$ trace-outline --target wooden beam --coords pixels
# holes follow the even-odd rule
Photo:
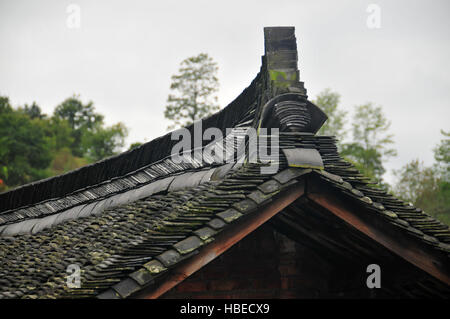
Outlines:
[[[175,286],[194,273],[219,256],[282,210],[304,194],[304,183],[300,182],[299,184],[284,192],[267,205],[256,212],[251,213],[247,216],[244,216],[215,237],[215,240],[201,249],[199,253],[174,268],[160,284],[142,292],[135,296],[135,298],[153,299],[157,298]]]
[[[369,222],[366,218],[362,218],[359,210],[352,207],[348,203],[337,196],[332,192],[328,192],[322,189],[322,192],[309,192],[305,195],[315,203],[325,208],[336,216],[388,249],[397,255],[444,283],[450,286],[450,280],[448,262],[444,261],[434,254],[427,251],[411,239],[404,236],[395,236],[387,229],[388,225],[383,226],[379,223]]]

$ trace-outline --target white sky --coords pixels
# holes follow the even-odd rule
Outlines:
[[[433,163],[432,149],[440,140],[440,129],[449,130],[450,104],[450,32],[450,1],[343,1],[210,1],[122,1],[0,0],[0,94],[9,96],[14,106],[36,101],[46,113],[51,113],[55,106],[74,93],[80,94],[83,101],[92,100],[99,112],[105,115],[108,125],[122,120],[130,129],[128,143],[151,140],[165,133],[168,121],[162,116],[170,84],[170,76],[176,72],[179,64],[184,58],[206,51],[218,62],[220,83],[219,102],[223,107],[233,100],[251,81],[258,72],[263,51],[263,26],[295,26],[299,52],[299,68],[310,98],[314,99],[318,92],[328,87],[342,95],[342,108],[352,111],[354,105],[370,101],[382,106],[391,123],[398,156],[385,164],[388,169],[396,169],[415,158],[420,158],[428,165]],[[365,11],[371,2],[379,5],[381,12],[381,29],[369,29],[366,23],[369,13]],[[81,28],[67,28],[68,15],[66,11],[69,4],[77,4],[81,10]],[[390,172],[386,177],[389,182],[392,178]]]

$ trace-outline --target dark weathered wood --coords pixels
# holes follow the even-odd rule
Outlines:
[[[364,209],[359,209],[333,192],[328,190],[326,186],[315,180],[312,179],[308,181],[308,191],[305,195],[312,201],[325,208],[338,217],[361,232],[366,235],[407,261],[450,286],[450,277],[448,273],[448,262],[438,256],[427,251],[420,245],[409,238],[405,238],[405,235],[400,232],[393,232],[389,231],[390,226],[386,223],[369,221],[368,218],[363,218]],[[367,216],[371,212],[365,212]]]
[[[266,206],[257,211],[246,216],[239,220],[217,236],[214,241],[199,251],[195,258],[191,258],[173,269],[166,279],[156,287],[152,287],[150,291],[144,291],[134,297],[139,298],[152,299],[157,298],[181,282],[207,264],[219,256],[271,218],[272,217],[304,194],[304,184],[300,183],[285,192]]]

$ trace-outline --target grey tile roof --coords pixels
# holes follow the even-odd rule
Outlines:
[[[158,280],[179,262],[187,258],[194,258],[197,251],[212,241],[217,234],[246,214],[257,212],[258,208],[296,181],[311,174],[315,174],[347,196],[354,198],[381,218],[397,226],[400,232],[404,232],[427,244],[433,249],[449,253],[450,232],[447,227],[422,212],[365,183],[363,178],[357,178],[355,173],[348,175],[344,172],[353,172],[352,166],[343,160],[334,160],[328,165],[327,159],[335,156],[337,151],[330,152],[329,145],[334,143],[331,137],[281,135],[282,147],[294,147],[307,142],[314,143],[320,152],[325,164],[325,170],[309,170],[289,167],[283,156],[279,171],[271,175],[261,175],[259,164],[247,164],[235,171],[229,171],[221,181],[209,182],[189,188],[155,194],[127,204],[104,210],[101,214],[71,220],[36,233],[0,238],[0,297],[50,298],[107,296],[126,297]],[[78,264],[82,270],[82,288],[66,288],[67,266],[71,264]],[[346,177],[337,175],[338,171]]]
[[[261,71],[249,87],[225,109],[205,120],[204,127],[239,128],[225,137],[242,139],[247,129],[268,127],[281,129],[278,135],[268,132],[269,137],[277,136],[281,147],[278,169],[270,174],[260,172],[268,163],[222,163],[217,159],[207,157],[200,161],[193,158],[182,164],[175,163],[167,153],[173,144],[165,137],[157,139],[138,150],[59,177],[27,186],[0,196],[0,298],[126,298],[163,281],[165,276],[184,261],[192,259],[232,225],[258,213],[263,207],[299,183],[312,178],[318,178],[345,200],[354,203],[359,210],[374,217],[377,222],[392,225],[398,234],[415,244],[425,245],[426,249],[448,257],[450,250],[450,232],[448,227],[419,209],[404,203],[374,185],[338,154],[334,137],[314,135],[325,119],[323,113],[307,99],[303,84],[298,78],[296,67],[296,54],[288,53],[284,63],[273,50],[279,46],[294,51],[292,32],[282,32],[288,40],[277,41],[274,33],[266,35],[275,41],[263,59]],[[81,269],[81,288],[69,288],[67,284],[67,267],[74,264]],[[275,216],[280,220],[291,219],[290,223],[301,225],[301,217],[283,211]],[[292,205],[293,210],[306,209],[301,201]],[[239,145],[234,144],[232,156],[236,154]],[[281,66],[293,68],[285,71]],[[206,143],[203,148],[214,146]]]

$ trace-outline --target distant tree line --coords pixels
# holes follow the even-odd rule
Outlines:
[[[425,167],[420,159],[415,159],[408,163],[398,170],[394,170],[395,180],[394,185],[389,185],[383,180],[383,176],[386,171],[384,164],[389,158],[396,156],[397,152],[393,147],[393,136],[389,133],[390,123],[385,116],[380,106],[375,106],[371,103],[356,106],[350,124],[351,128],[349,137],[345,124],[348,120],[347,113],[339,108],[340,98],[339,94],[326,88],[319,94],[314,102],[327,114],[329,118],[318,134],[336,136],[340,154],[346,159],[354,164],[356,168],[366,176],[379,183],[381,187],[407,202],[411,203],[444,222],[450,225],[450,132],[441,131],[443,137],[441,141],[434,149],[435,163],[429,167]]]
[[[14,108],[6,96],[0,96],[0,191],[40,179],[63,173],[116,154],[122,150],[127,134],[127,129],[121,122],[107,127],[104,122],[104,116],[96,112],[93,103],[83,103],[77,95],[68,98],[56,107],[51,115],[44,114],[40,107],[35,103]]]

